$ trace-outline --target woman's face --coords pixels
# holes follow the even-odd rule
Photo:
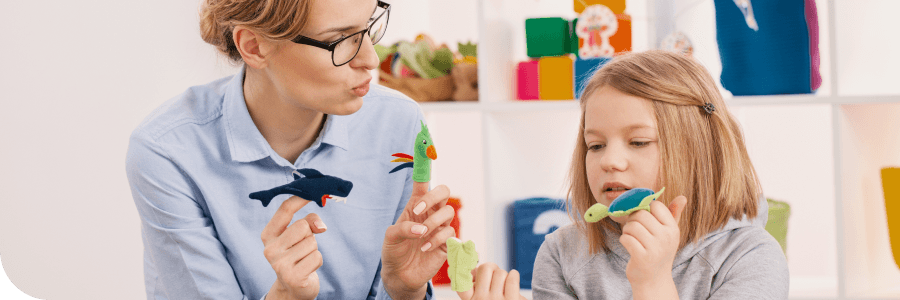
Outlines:
[[[607,206],[617,197],[632,188],[647,188],[655,191],[659,189],[657,183],[660,161],[656,121],[650,100],[626,94],[605,85],[589,97],[585,110],[584,138],[588,149],[585,159],[586,169],[591,192],[597,201]],[[622,224],[628,217],[612,217],[613,220]]]
[[[345,115],[354,113],[362,107],[362,97],[369,91],[369,83],[372,78],[369,71],[375,69],[379,63],[371,41],[365,34],[359,52],[349,63],[337,67],[332,63],[332,52],[317,47],[285,41],[273,55],[268,70],[280,99],[300,108],[318,111],[326,114]],[[303,31],[302,35],[322,42],[329,43],[362,30],[366,28],[375,11],[377,0],[316,0],[312,2],[307,25]]]

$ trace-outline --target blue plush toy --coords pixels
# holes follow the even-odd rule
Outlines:
[[[347,181],[337,177],[325,175],[314,169],[305,168],[294,171],[293,175],[294,181],[284,185],[267,190],[251,193],[248,197],[261,201],[263,206],[266,207],[276,195],[289,194],[297,196],[305,200],[313,201],[321,207],[324,207],[328,199],[333,199],[339,202],[345,201],[353,186],[352,182]]]
[[[654,194],[652,190],[644,188],[637,188],[629,190],[613,200],[609,207],[599,203],[593,205],[585,212],[584,219],[588,222],[597,222],[608,216],[620,217],[628,215],[638,210],[650,210],[650,203],[658,198],[665,189],[664,187],[658,192]]]

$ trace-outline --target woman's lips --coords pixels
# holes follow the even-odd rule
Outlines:
[[[369,84],[370,80],[366,80],[366,82],[352,89],[353,94],[354,94],[359,97],[361,97],[365,96],[368,92],[370,87]]]

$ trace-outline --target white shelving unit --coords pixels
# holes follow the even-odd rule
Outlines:
[[[729,110],[742,124],[748,149],[767,196],[791,204],[786,253],[791,274],[791,299],[900,299],[900,271],[891,257],[879,171],[883,167],[900,165],[900,75],[900,42],[881,36],[885,29],[900,28],[900,19],[891,14],[900,10],[900,1],[884,0],[818,0],[822,86],[814,95],[792,95],[733,97],[723,89]],[[482,259],[509,270],[510,232],[506,211],[515,200],[539,196],[565,198],[564,182],[571,158],[579,116],[577,101],[514,101],[515,63],[525,60],[524,19],[531,17],[574,17],[571,0],[481,0],[463,2],[475,11],[462,14],[466,22],[476,22],[477,36],[469,35],[479,42],[479,102],[421,103],[440,154],[434,164],[433,185],[445,184],[463,201],[461,238],[475,241]],[[717,80],[721,70],[715,40],[712,0],[629,0],[627,11],[632,17],[634,51],[650,49],[667,28],[662,22],[667,22],[693,39],[696,56]],[[438,299],[457,299],[456,294],[445,287],[437,287]],[[658,9],[657,1],[667,1],[665,9]],[[531,291],[523,291],[530,300]]]

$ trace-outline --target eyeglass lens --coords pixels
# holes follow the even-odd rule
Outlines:
[[[337,44],[333,52],[333,61],[335,65],[342,65],[353,59],[357,54],[361,46],[363,40],[363,36],[367,32],[360,32],[345,39]],[[378,18],[375,21],[370,27],[368,31],[368,36],[374,46],[384,35],[388,22],[389,12],[382,9],[380,9],[373,15]]]

